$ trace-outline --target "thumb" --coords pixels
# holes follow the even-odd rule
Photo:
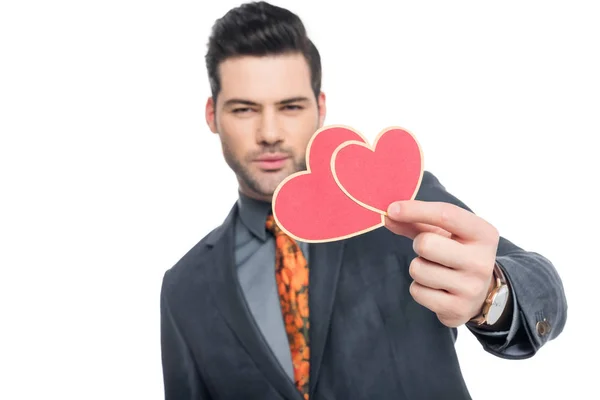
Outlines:
[[[386,216],[384,222],[387,229],[396,234],[407,237],[414,240],[416,236],[424,232],[429,232],[441,235],[442,236],[450,238],[451,237],[451,233],[441,228],[432,225],[421,223],[408,223],[400,222],[393,220]]]

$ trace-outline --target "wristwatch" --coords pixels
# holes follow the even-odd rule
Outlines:
[[[478,326],[484,325],[494,325],[501,317],[507,305],[509,297],[509,288],[504,273],[496,262],[493,273],[493,286],[488,295],[485,301],[480,315],[479,315],[469,321]]]

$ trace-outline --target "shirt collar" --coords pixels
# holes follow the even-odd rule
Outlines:
[[[239,208],[239,215],[242,222],[250,232],[260,239],[264,241],[267,239],[267,233],[265,225],[268,216],[272,211],[272,207],[270,202],[262,201],[251,198],[239,192],[238,206]]]

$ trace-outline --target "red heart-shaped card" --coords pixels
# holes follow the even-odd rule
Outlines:
[[[346,142],[361,143],[363,140],[360,134],[348,127],[336,125],[322,128],[315,133],[309,142],[306,153],[307,171],[298,172],[287,177],[277,188],[274,194],[272,203],[273,215],[279,227],[291,237],[303,242],[326,242],[339,240],[362,234],[384,225],[384,216],[361,206],[346,195],[340,188],[334,179],[331,167],[331,158],[336,148]]]
[[[411,133],[399,127],[389,127],[381,132],[376,138],[372,147],[368,145],[366,139],[345,142],[336,148],[331,159],[331,167],[334,178],[344,193],[358,204],[370,210],[385,215],[390,204],[396,201],[411,200],[415,197],[420,186],[423,174],[423,155],[419,144]]]

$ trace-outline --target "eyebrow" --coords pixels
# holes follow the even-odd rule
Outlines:
[[[239,104],[251,106],[258,106],[258,103],[249,100],[237,98],[233,98],[228,100],[224,103],[224,106],[239,105]],[[285,99],[275,104],[280,105],[287,105],[292,103],[305,102],[309,101],[308,97],[299,96],[296,97]]]

